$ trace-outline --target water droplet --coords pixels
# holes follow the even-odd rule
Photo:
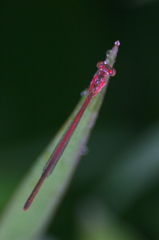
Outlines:
[[[118,39],[114,44],[118,46],[120,45],[120,41]]]
[[[83,97],[86,96],[88,92],[87,89],[83,91],[79,94]]]
[[[106,53],[107,58],[108,57],[112,51],[110,50],[109,49]]]
[[[79,151],[79,154],[82,156],[87,155],[89,151],[88,147],[86,146],[82,146]]]
[[[109,64],[109,59],[107,59],[103,62],[106,64]]]

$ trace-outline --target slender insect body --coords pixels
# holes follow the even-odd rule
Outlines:
[[[106,84],[107,82],[108,76],[114,76],[116,73],[115,69],[110,66],[107,62],[108,62],[106,57],[106,60],[103,62],[99,62],[97,63],[97,67],[98,69],[93,78],[90,84],[88,91],[87,96],[82,106],[76,115],[72,122],[63,136],[57,145],[44,168],[43,172],[40,178],[32,192],[25,204],[23,209],[26,210],[29,208],[43,183],[46,178],[47,177],[51,174],[57,163],[64,151],[65,150],[68,143],[83,115],[87,107],[90,103],[91,102],[93,97],[97,95],[103,88]],[[116,40],[114,47],[112,48],[116,49],[116,53],[118,51],[118,47],[120,44],[120,42]]]

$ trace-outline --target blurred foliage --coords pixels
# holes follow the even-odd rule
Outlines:
[[[125,229],[131,240],[134,230],[140,239],[159,239],[159,173],[158,131],[159,119],[159,103],[158,98],[159,86],[158,61],[159,49],[158,45],[159,37],[159,6],[158,1],[127,1],[123,0],[103,1],[50,1],[6,1],[1,2],[1,22],[0,55],[1,59],[0,72],[1,87],[0,92],[0,132],[1,180],[0,184],[1,194],[1,211],[31,165],[33,160],[38,156],[56,131],[61,126],[76,104],[79,98],[79,93],[87,87],[96,69],[95,65],[99,60],[103,60],[105,51],[110,48],[115,40],[121,40],[121,45],[116,65],[117,73],[116,77],[111,80],[99,120],[88,145],[89,149],[88,155],[83,158],[75,174],[71,185],[57,212],[55,219],[51,222],[46,235],[51,238],[64,239],[84,239],[83,230],[79,233],[81,227],[77,224],[78,218],[77,210],[84,200],[93,196],[101,202],[103,211],[108,211],[119,228]],[[91,215],[92,204],[87,219],[96,218],[96,211]],[[110,226],[109,217],[104,222]],[[93,207],[98,209],[98,204]]]

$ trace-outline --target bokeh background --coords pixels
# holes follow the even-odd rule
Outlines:
[[[2,211],[20,182],[29,169],[36,158],[43,150],[74,108],[80,97],[80,92],[87,88],[96,69],[96,63],[105,58],[105,52],[113,46],[114,41],[121,40],[121,45],[115,66],[118,75],[111,79],[104,103],[101,110],[100,115],[88,145],[88,154],[82,158],[71,184],[62,202],[57,211],[56,217],[49,223],[46,235],[50,239],[77,239],[89,232],[95,231],[100,221],[107,226],[110,235],[107,239],[131,239],[135,235],[135,239],[159,239],[159,99],[159,75],[158,71],[159,55],[159,1],[145,0],[104,0],[97,1],[91,0],[81,1],[47,0],[45,1],[2,1],[0,5],[0,57],[1,61],[0,68],[0,159],[1,163],[0,174],[1,178],[0,185],[1,192],[0,207]],[[112,236],[115,232],[119,233],[113,238]],[[124,238],[122,233],[130,237]]]

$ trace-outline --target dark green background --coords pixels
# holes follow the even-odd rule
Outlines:
[[[118,220],[124,222],[143,235],[147,239],[159,239],[159,154],[152,152],[149,158],[144,160],[144,155],[148,151],[149,142],[156,136],[153,146],[159,146],[159,138],[157,133],[159,129],[159,45],[159,5],[157,1],[128,1],[124,0],[104,1],[55,1],[4,1],[0,3],[0,131],[0,154],[1,166],[0,173],[1,179],[0,183],[1,195],[0,202],[2,210],[17,186],[32,164],[34,160],[41,152],[68,116],[80,98],[80,92],[87,88],[96,69],[96,63],[105,58],[105,52],[113,46],[114,41],[119,39],[121,43],[120,49],[115,66],[118,75],[111,79],[106,97],[96,126],[89,143],[89,154],[83,158],[75,175],[72,184],[69,189],[53,223],[50,223],[49,234],[64,239],[75,239],[76,210],[80,201],[90,195],[96,196],[110,212],[117,216]],[[119,166],[125,170],[128,162],[134,162],[132,155],[140,148],[143,162],[135,165],[132,181],[136,187],[142,182],[140,190],[135,196],[132,192],[127,170],[123,171],[125,178],[123,185],[116,173]],[[141,177],[135,184],[136,173],[139,177],[148,161],[150,165],[145,175],[146,183]],[[130,205],[125,200],[125,196],[130,193]],[[110,175],[115,177],[110,181]]]

